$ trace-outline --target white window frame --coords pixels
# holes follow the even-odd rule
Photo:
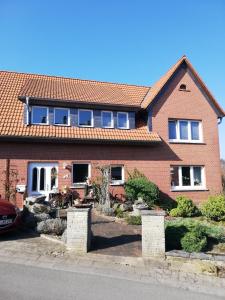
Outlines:
[[[32,106],[31,109],[31,123],[35,125],[42,125],[44,126],[49,125],[49,107],[43,106],[39,106],[35,105],[37,106]],[[43,108],[47,109],[47,122],[45,123],[37,123],[33,122],[33,108]]]
[[[179,185],[177,186],[171,186],[171,191],[191,191],[206,190],[206,182],[205,171],[205,167],[201,165],[181,165],[183,166],[172,165],[170,168],[178,167],[178,177]],[[182,183],[182,167],[189,167],[190,169],[190,175],[191,185],[189,186],[183,186]],[[194,167],[200,167],[201,169],[202,186],[195,186],[194,183]],[[171,173],[170,175],[170,181],[171,179]]]
[[[78,109],[78,126],[81,127],[90,127],[88,128],[93,127],[94,122],[93,115],[93,110],[87,109]],[[91,125],[80,125],[80,112],[82,111],[90,111],[91,113]]]
[[[73,171],[74,173],[73,167],[74,165],[78,165],[83,164],[81,165],[85,164],[88,165],[88,178],[92,177],[91,176],[91,163],[85,162],[73,162],[72,165],[72,184],[73,186],[80,185],[84,185],[86,184],[86,180],[85,182],[76,182],[78,183],[73,182]]]
[[[114,186],[119,185],[123,185],[125,182],[125,178],[124,165],[118,164],[116,165],[110,165],[110,183],[111,181],[110,185]],[[111,169],[114,167],[121,167],[122,176],[122,180],[112,180],[111,177]]]
[[[70,109],[69,108],[55,107],[54,108],[54,125],[57,126],[70,126]],[[68,112],[68,120],[67,124],[56,124],[55,121],[55,111],[57,110],[67,110]]]
[[[113,112],[111,111],[101,111],[101,127],[104,128],[114,128],[114,123]],[[111,126],[103,126],[103,114],[105,113],[110,113],[111,115]]]
[[[176,134],[177,138],[175,139],[169,139],[169,142],[180,143],[194,143],[198,144],[199,143],[203,143],[203,132],[202,121],[198,120],[194,120],[180,119],[169,119],[168,122],[168,139],[169,137],[169,122],[171,121],[175,121],[176,123]],[[184,139],[180,139],[180,122],[182,122],[183,121],[188,122],[188,139],[186,140]],[[199,140],[193,140],[191,137],[191,123],[194,122],[198,122],[199,124]]]
[[[117,128],[120,129],[129,129],[130,125],[129,127],[129,116],[128,112],[117,112]],[[119,118],[119,114],[126,114],[127,120],[127,126],[125,127],[119,127],[119,121],[118,123]]]

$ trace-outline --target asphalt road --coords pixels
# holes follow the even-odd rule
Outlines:
[[[108,276],[104,276],[97,274],[86,274],[82,272],[73,272],[43,268],[0,262],[0,300],[31,300],[36,299],[40,300],[51,299],[57,300],[70,299],[92,299],[96,300],[101,299],[105,300],[110,299],[116,300],[123,299],[130,300],[135,299],[154,299],[175,300],[190,299],[195,300],[222,299],[215,296],[206,295],[173,288],[167,286],[144,283],[137,281],[129,280]]]

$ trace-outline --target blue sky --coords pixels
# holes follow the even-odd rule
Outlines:
[[[133,84],[152,85],[177,59],[186,54],[220,104],[225,108],[225,0],[190,0],[185,2],[174,0],[166,1],[123,0],[61,1],[41,0],[37,1],[31,0],[0,0],[0,69],[5,70],[48,74],[116,82],[125,82]],[[225,159],[225,119],[220,127],[221,156]]]

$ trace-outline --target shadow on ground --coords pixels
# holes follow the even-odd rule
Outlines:
[[[8,232],[2,233],[0,235],[0,242],[7,241],[12,241],[26,239],[30,239],[35,238],[40,236],[39,234],[30,229],[24,228],[25,227],[21,227],[19,228]]]

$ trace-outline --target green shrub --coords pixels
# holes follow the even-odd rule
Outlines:
[[[193,204],[193,201],[185,196],[178,196],[176,199],[177,203],[177,207],[172,209],[170,212],[170,216],[175,217],[191,217],[197,215],[199,211],[198,211],[197,207]]]
[[[224,239],[225,234],[225,230],[223,226],[214,225],[207,222],[203,220],[201,221],[191,218],[185,218],[187,219],[166,220],[165,225],[166,248],[169,250],[178,249],[176,250],[182,249],[181,240],[188,232],[201,232],[202,235],[206,236],[208,241],[212,242],[213,244],[215,243],[222,242]]]
[[[218,195],[214,196],[209,196],[208,200],[201,206],[201,213],[208,218],[217,221],[221,221],[225,220],[225,195]]]
[[[148,178],[143,175],[136,170],[132,175],[130,175],[126,183],[125,184],[125,190],[126,198],[132,201],[133,202],[139,198],[137,197],[140,197],[145,201],[150,209],[159,197],[159,190],[157,186],[155,184],[148,180]]]
[[[127,216],[126,220],[129,225],[140,225],[142,224],[141,217],[142,216]]]
[[[196,229],[185,234],[183,238],[181,238],[181,243],[182,249],[188,252],[200,252],[206,248],[207,244],[207,238],[204,234],[203,231],[196,227]]]
[[[124,212],[118,207],[114,212],[116,217],[121,218],[125,217],[124,216]]]

